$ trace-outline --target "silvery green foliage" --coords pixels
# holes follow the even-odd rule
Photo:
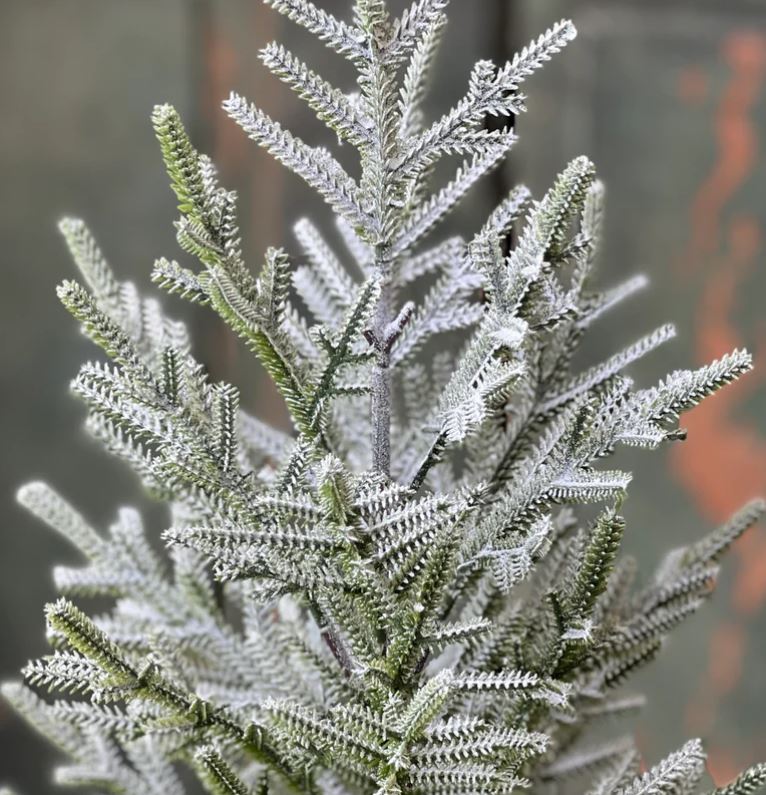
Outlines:
[[[87,565],[54,571],[64,597],[45,610],[53,653],[25,667],[25,684],[6,684],[5,697],[72,759],[56,773],[60,782],[125,793],[180,794],[179,764],[189,764],[211,793],[506,793],[525,786],[544,794],[566,786],[592,795],[689,794],[703,785],[704,753],[694,740],[642,775],[632,736],[598,744],[604,722],[639,710],[643,700],[618,688],[660,650],[668,633],[711,595],[723,553],[764,510],[757,502],[697,544],[671,552],[647,586],[633,588],[634,564],[618,552],[626,525],[619,513],[631,476],[602,462],[619,444],[655,448],[683,437],[678,416],[751,368],[750,355],[740,350],[696,371],[678,370],[654,387],[636,387],[624,368],[673,337],[673,327],[663,327],[584,372],[572,367],[572,356],[595,321],[644,284],[641,278],[604,291],[592,279],[602,226],[603,190],[587,158],[573,160],[541,199],[515,188],[471,239],[430,234],[481,177],[500,163],[516,139],[511,130],[486,131],[484,121],[523,110],[522,82],[576,35],[571,22],[560,22],[500,68],[483,60],[473,68],[463,100],[431,124],[421,112],[448,0],[416,0],[400,19],[391,19],[383,0],[355,0],[352,22],[342,22],[306,0],[270,0],[270,4],[354,64],[360,78],[354,95],[333,87],[278,43],[263,49],[263,62],[299,94],[342,140],[359,151],[361,177],[354,180],[328,150],[307,145],[242,97],[232,94],[223,107],[247,134],[308,182],[333,207],[346,252],[337,252],[308,219],[296,224],[297,257],[271,249],[257,278],[242,259],[234,194],[220,185],[211,160],[196,151],[172,106],[156,107],[153,122],[179,206],[178,243],[200,268],[161,258],[153,269],[156,284],[219,313],[271,374],[292,416],[293,433],[278,432],[241,410],[236,386],[210,382],[191,352],[187,330],[131,284],[117,282],[83,223],[67,219],[60,225],[85,283],[64,282],[58,295],[111,361],[84,364],[72,387],[89,405],[88,431],[132,465],[150,492],[169,504],[168,557],[157,555],[135,510],[123,508],[107,532],[98,531],[49,486],[33,482],[18,493],[22,503],[80,549]],[[755,767],[719,794],[755,793],[766,779],[766,768]],[[431,187],[433,166],[454,154],[466,158],[446,187]],[[92,619],[69,599],[113,596],[113,609]],[[471,332],[461,352],[434,352],[446,332]],[[594,522],[581,520],[578,505],[598,506]],[[513,226],[519,231],[509,254],[504,247]],[[42,689],[59,695],[49,703],[36,694]]]

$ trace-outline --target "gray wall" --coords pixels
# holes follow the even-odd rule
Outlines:
[[[29,658],[44,651],[42,605],[54,596],[50,572],[53,561],[76,561],[67,547],[14,506],[13,494],[20,482],[37,477],[50,478],[97,522],[107,521],[121,502],[136,500],[137,490],[131,476],[87,441],[80,430],[83,410],[66,392],[79,362],[95,353],[80,336],[55,297],[55,283],[73,274],[54,224],[63,213],[81,214],[93,224],[120,274],[147,277],[153,254],[173,247],[171,202],[147,118],[154,98],[173,97],[185,110],[190,104],[187,22],[181,1],[117,3],[88,0],[64,3],[33,1],[0,3],[0,227],[2,265],[0,371],[2,445],[0,455],[0,502],[2,545],[0,556],[0,669],[5,679]],[[10,781],[29,794],[48,792],[52,755],[46,745],[30,734],[2,704],[0,708],[0,781]]]

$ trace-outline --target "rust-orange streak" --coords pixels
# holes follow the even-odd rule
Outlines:
[[[205,44],[206,79],[202,89],[202,103],[206,118],[211,128],[213,149],[211,155],[225,180],[236,174],[236,168],[241,167],[247,139],[227,117],[221,108],[221,102],[237,84],[240,72],[236,49],[224,34],[219,30],[212,28],[206,31]]]
[[[679,478],[695,497],[700,508],[714,523],[722,520],[754,494],[765,490],[766,445],[754,426],[737,419],[740,405],[759,382],[751,376],[720,393],[685,417],[683,422],[690,430],[690,441],[672,450],[671,461]],[[742,344],[741,336],[732,324],[738,288],[750,272],[761,250],[758,226],[751,219],[734,221],[731,230],[731,254],[724,258],[729,267],[715,270],[709,278],[700,306],[695,353],[699,359],[708,361]],[[720,625],[711,635],[707,666],[698,691],[686,713],[687,727],[696,734],[711,731],[721,698],[734,689],[741,676],[747,647],[747,634],[743,623],[736,621]],[[743,617],[756,612],[766,602],[766,533],[759,529],[750,531],[735,547],[737,571],[732,597],[733,612]],[[719,783],[728,780],[736,765],[731,753],[711,753],[709,765],[711,774]]]
[[[763,36],[750,30],[729,35],[725,40],[722,54],[727,65],[733,73],[715,115],[715,134],[718,155],[715,166],[696,195],[691,211],[692,237],[686,254],[680,261],[685,272],[701,268],[704,263],[704,257],[716,251],[720,243],[722,210],[746,179],[754,164],[758,147],[758,137],[750,122],[749,113],[759,96],[766,65],[766,49]]]
[[[703,69],[698,65],[689,65],[680,71],[678,78],[678,95],[683,102],[690,105],[704,102],[709,92],[709,82],[708,77]]]
[[[759,385],[760,379],[750,376],[725,389],[685,416],[682,423],[689,429],[689,441],[671,450],[671,465],[677,477],[694,496],[702,512],[713,522],[721,522],[741,505],[766,488],[766,445],[755,424],[742,419],[741,404]],[[743,346],[743,338],[730,319],[736,316],[737,290],[750,273],[761,253],[760,230],[753,219],[738,219],[733,222],[730,232],[731,254],[724,258],[725,266],[715,270],[708,276],[699,309],[696,333],[695,358],[701,361],[709,361],[735,348]],[[741,573],[749,567],[766,565],[753,556],[738,554]],[[749,611],[758,609],[766,596],[766,575],[763,593],[749,605]]]
[[[748,31],[727,37],[722,52],[731,70],[731,79],[716,114],[716,136],[719,158],[694,201],[691,219],[693,226],[689,247],[681,261],[687,270],[706,268],[722,246],[723,209],[744,182],[758,155],[758,134],[749,115],[759,95],[766,69],[766,38]],[[683,418],[690,431],[690,441],[672,451],[672,466],[688,490],[695,496],[702,511],[714,521],[720,521],[745,500],[764,489],[766,474],[766,445],[753,425],[736,419],[739,406],[758,384],[752,377],[726,390]],[[737,292],[753,268],[762,248],[759,225],[751,218],[733,219],[729,232],[729,252],[714,258],[698,313],[695,355],[704,362],[742,345],[742,337],[735,325]],[[746,650],[747,633],[741,621],[721,625],[711,637],[708,668],[697,696],[687,710],[687,721],[695,731],[710,731],[722,695],[734,688],[741,674]],[[733,594],[733,610],[743,616],[757,610],[766,600],[766,535],[761,531],[752,532],[736,545],[739,569]],[[740,767],[741,755],[721,748],[711,748],[709,760],[710,773],[719,784],[731,779]]]

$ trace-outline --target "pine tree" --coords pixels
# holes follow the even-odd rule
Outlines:
[[[595,321],[643,285],[641,278],[605,290],[593,284],[605,194],[587,157],[572,161],[539,201],[523,187],[512,190],[473,238],[431,239],[431,233],[483,175],[499,165],[517,138],[511,129],[486,129],[487,116],[506,117],[523,111],[522,83],[576,35],[571,22],[559,22],[503,66],[480,60],[472,70],[464,98],[432,124],[421,109],[446,16],[447,0],[416,0],[400,18],[392,18],[384,0],[354,0],[352,22],[341,21],[307,0],[266,0],[276,10],[307,29],[356,67],[359,91],[343,94],[276,42],[261,57],[360,158],[360,178],[351,177],[328,150],[309,146],[236,93],[223,106],[244,132],[312,186],[332,208],[348,251],[339,256],[309,220],[297,222],[298,263],[284,250],[269,250],[257,277],[242,258],[234,193],[221,186],[210,159],[196,150],[173,107],[157,106],[152,119],[180,214],[176,227],[179,246],[199,267],[159,258],[152,279],[169,292],[212,308],[242,338],[275,382],[291,415],[293,434],[282,433],[241,410],[235,385],[211,382],[192,352],[187,330],[131,284],[118,282],[83,222],[67,218],[60,226],[84,282],[64,281],[59,298],[110,360],[85,363],[72,388],[89,406],[88,431],[131,464],[152,496],[168,504],[167,559],[154,552],[135,509],[123,508],[106,533],[94,528],[50,486],[35,482],[20,489],[19,501],[73,544],[87,563],[53,572],[63,597],[45,609],[52,653],[24,668],[25,684],[6,683],[3,695],[71,758],[56,780],[129,795],[182,793],[180,766],[190,766],[210,793],[433,794],[554,792],[566,778],[591,795],[690,794],[703,784],[704,752],[692,741],[641,776],[632,736],[597,743],[606,719],[632,715],[643,702],[618,687],[659,652],[668,634],[712,593],[723,553],[765,510],[757,501],[703,540],[669,554],[647,587],[633,588],[634,563],[619,552],[626,525],[620,513],[631,476],[601,463],[619,444],[653,448],[682,439],[679,415],[751,368],[751,356],[738,350],[696,371],[679,370],[649,389],[635,386],[625,368],[674,336],[665,326],[583,373],[572,368],[572,357]],[[766,767],[758,765],[718,795],[754,794],[766,781]],[[432,188],[434,166],[456,155],[466,158],[446,187]],[[112,610],[92,619],[70,598],[113,597]],[[468,340],[457,355],[439,337],[462,330]]]

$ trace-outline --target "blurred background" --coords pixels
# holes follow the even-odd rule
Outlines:
[[[226,184],[239,189],[245,247],[255,268],[266,245],[292,245],[289,226],[308,211],[330,232],[329,216],[302,183],[260,153],[218,107],[232,88],[245,94],[312,143],[334,143],[296,98],[260,67],[256,52],[277,36],[342,87],[352,88],[345,64],[257,0],[67,0],[1,0],[0,16],[0,233],[3,281],[0,291],[0,423],[0,676],[8,679],[29,658],[44,652],[42,605],[53,596],[51,565],[76,560],[73,552],[14,505],[14,491],[25,480],[44,476],[102,527],[122,503],[143,505],[158,534],[164,527],[163,512],[145,502],[129,472],[87,440],[81,430],[83,410],[66,390],[81,361],[95,354],[55,299],[54,286],[74,273],[54,226],[63,213],[86,218],[119,275],[149,288],[150,264],[157,255],[177,256],[172,226],[176,213],[148,120],[154,102],[173,102],[187,121],[199,149],[213,154]],[[697,365],[738,345],[754,350],[759,370],[685,417],[691,439],[661,453],[621,453],[620,465],[633,467],[636,475],[627,509],[630,549],[649,570],[667,548],[687,542],[724,519],[751,495],[766,492],[766,251],[766,4],[759,0],[452,0],[452,20],[430,103],[434,116],[463,95],[470,66],[480,57],[503,58],[564,15],[574,18],[581,37],[527,85],[530,111],[517,122],[521,140],[506,170],[480,187],[453,222],[468,231],[513,181],[524,180],[539,196],[570,157],[585,152],[594,159],[609,190],[607,239],[601,275],[605,286],[639,270],[651,276],[652,286],[589,336],[590,355],[607,355],[662,322],[676,321],[680,338],[635,369],[645,383],[674,368]],[[646,758],[652,762],[693,734],[706,740],[714,779],[725,783],[743,765],[766,758],[766,531],[762,526],[741,541],[728,561],[714,601],[680,630],[660,659],[635,683],[652,697],[638,731]],[[168,297],[164,302],[194,325],[200,355],[216,377],[228,376],[241,386],[246,407],[279,424],[286,416],[256,368],[208,316]],[[0,780],[30,794],[48,794],[53,752],[0,703]],[[346,16],[351,0],[320,0],[327,9]]]

